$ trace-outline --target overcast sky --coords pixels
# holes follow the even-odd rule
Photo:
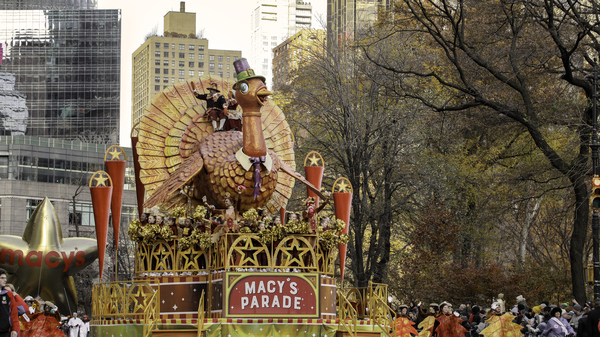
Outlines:
[[[99,0],[99,9],[122,9],[121,68],[121,125],[120,138],[122,146],[130,147],[131,115],[131,93],[132,71],[131,54],[145,41],[143,37],[157,27],[160,35],[163,31],[163,16],[170,11],[179,11],[180,5],[180,0]],[[196,13],[196,27],[198,31],[204,28],[204,36],[209,42],[209,49],[242,50],[242,57],[249,57],[250,47],[250,24],[251,12],[256,4],[256,0],[188,0],[185,5],[186,11]],[[314,0],[309,2],[313,5],[313,28],[320,28],[319,19],[326,16],[326,0]]]

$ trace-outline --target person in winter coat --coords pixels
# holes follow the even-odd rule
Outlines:
[[[547,324],[546,329],[542,332],[541,337],[565,337],[569,335],[573,335],[576,333],[571,326],[562,316],[562,308],[558,307],[551,310],[551,317]]]

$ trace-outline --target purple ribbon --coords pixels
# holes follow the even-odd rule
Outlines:
[[[261,182],[260,165],[265,162],[266,158],[265,156],[262,156],[258,157],[252,157],[248,160],[254,165],[254,173],[255,171],[254,180],[254,191],[253,196],[255,200],[259,195],[261,186]]]

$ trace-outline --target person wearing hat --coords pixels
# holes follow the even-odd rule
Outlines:
[[[83,321],[79,318],[78,319],[77,314],[78,313],[74,312],[71,318],[67,323],[70,328],[69,333],[69,337],[78,337],[79,335],[80,330],[83,325]]]
[[[577,330],[579,324],[579,320],[580,320],[583,314],[582,313],[582,309],[581,305],[577,304],[576,303],[573,307],[572,316],[571,314],[571,319],[569,322],[575,331]]]
[[[468,331],[465,327],[461,325],[463,320],[459,317],[452,314],[452,305],[447,302],[443,302],[440,306],[440,312],[435,319],[435,322],[433,327],[431,337],[453,337],[464,336]]]
[[[83,324],[80,331],[80,337],[87,337],[88,333],[89,335],[90,328],[90,324],[88,315],[84,315],[83,318]]]
[[[546,337],[564,337],[575,334],[575,332],[568,322],[562,317],[562,309],[559,307],[554,307],[551,312],[551,319],[547,323],[546,329],[542,332],[541,336]]]
[[[195,87],[194,82],[192,82],[192,86],[193,92],[196,98],[203,100],[207,102],[207,111],[209,118],[212,122],[213,127],[215,132],[224,131],[223,128],[227,117],[226,113],[227,111],[228,103],[224,96],[219,94],[220,90],[217,89],[217,84],[213,82],[209,88],[208,86],[209,94],[199,94]],[[217,129],[217,122],[219,122],[219,126]]]

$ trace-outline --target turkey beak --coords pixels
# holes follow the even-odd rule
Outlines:
[[[266,86],[262,85],[258,90],[256,93],[256,95],[258,102],[260,106],[263,106],[266,101],[268,96],[273,94],[271,92],[267,90]]]

